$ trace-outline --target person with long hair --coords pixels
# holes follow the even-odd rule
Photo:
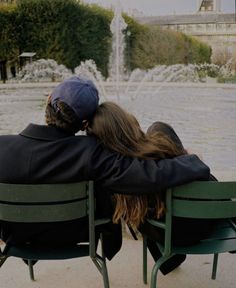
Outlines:
[[[126,111],[116,104],[112,102],[103,102],[98,108],[91,124],[87,129],[87,133],[95,135],[105,147],[124,155],[134,157],[145,159],[159,159],[172,158],[187,153],[173,128],[167,124],[160,122],[156,122],[151,126],[146,134],[142,130],[135,116]],[[139,195],[117,194],[113,194],[111,206],[113,204],[113,223],[119,223],[121,219],[128,225],[137,229],[148,236],[148,247],[155,261],[161,256],[160,252],[155,244],[155,239],[160,240],[164,239],[161,231],[157,228],[152,228],[145,220],[146,215],[159,219],[165,215],[165,205],[164,201],[165,191],[154,195],[149,193]],[[183,245],[201,238],[202,233],[208,228],[208,223],[205,221],[202,226],[202,221],[197,221],[189,223],[185,223],[182,219],[178,219],[173,234],[176,239],[177,244]],[[163,274],[167,274],[182,263],[186,257],[185,255],[175,255],[160,267]],[[186,237],[182,232],[186,227],[194,229],[191,239],[186,239]],[[193,228],[192,224],[196,225]]]

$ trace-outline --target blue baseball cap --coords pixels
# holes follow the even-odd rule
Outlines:
[[[92,118],[98,106],[99,98],[98,91],[94,83],[90,80],[84,79],[77,76],[73,76],[65,80],[56,87],[53,91],[51,95],[51,104],[56,111],[60,110],[59,109],[56,102],[61,101],[66,103],[75,113],[79,121],[88,120]]]

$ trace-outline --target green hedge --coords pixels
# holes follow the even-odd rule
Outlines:
[[[111,41],[110,22],[113,16],[112,11],[100,7],[96,5],[86,5],[74,0],[18,0],[16,5],[0,5],[0,60],[14,60],[23,52],[36,52],[37,58],[54,59],[60,64],[63,64],[72,70],[79,65],[81,61],[92,58],[103,75],[107,76],[109,57],[111,50]],[[156,27],[152,28],[139,24],[133,19],[124,14],[125,19],[128,24],[127,30],[131,32],[130,37],[126,36],[127,45],[126,54],[126,63],[131,70],[135,68],[151,68],[157,64],[196,63],[209,62],[211,52],[209,47],[194,39],[183,34],[167,30],[164,31],[160,28]]]
[[[79,65],[80,61],[92,58],[103,71],[106,75],[106,65],[108,62],[110,34],[109,23],[111,16],[105,9],[101,9],[97,7],[90,8],[74,0],[26,0],[18,2],[17,13],[18,11],[18,23],[20,30],[18,41],[20,51],[36,51],[38,58],[51,58],[71,69]]]
[[[0,60],[5,60],[9,61],[14,59],[19,56],[18,53],[18,45],[17,40],[15,36],[15,29],[14,25],[16,17],[15,10],[15,5],[6,6],[4,5],[0,5],[0,56]]]
[[[37,52],[37,58],[51,58],[73,70],[82,61],[88,59],[94,59],[97,65],[106,76],[110,50],[110,44],[111,38],[109,24],[112,17],[112,12],[94,5],[92,6],[83,5],[75,0],[19,0],[14,8],[10,5],[0,9],[0,25],[2,33],[0,35],[1,45],[0,49],[1,57],[8,60],[14,53],[15,57],[24,51]],[[13,35],[9,35],[9,30],[14,31]],[[9,15],[14,18],[11,22]],[[12,55],[7,55],[10,50]]]
[[[169,65],[181,63],[187,64],[190,63],[210,63],[210,59],[212,51],[210,47],[197,39],[175,31],[169,30],[165,30],[160,27],[156,26],[150,26],[146,28],[144,33],[140,33],[133,44],[131,58],[132,68],[138,68],[149,69],[153,67],[158,64],[164,64]]]

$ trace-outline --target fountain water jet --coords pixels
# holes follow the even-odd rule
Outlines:
[[[61,81],[71,76],[72,72],[63,65],[58,65],[56,61],[52,59],[39,59],[39,60],[29,63],[25,66],[23,68],[17,75],[17,79],[21,81],[22,82],[31,82],[50,81]]]
[[[114,81],[115,79],[116,87],[116,91],[117,97],[119,100],[119,84],[122,79],[123,82],[124,68],[124,59],[125,41],[123,32],[127,27],[127,25],[122,16],[122,12],[121,5],[120,1],[117,1],[117,5],[116,5],[113,18],[110,25],[110,29],[112,33],[112,51],[110,56],[109,71],[109,75],[111,80]]]
[[[107,96],[106,91],[103,84],[105,80],[100,71],[98,71],[96,64],[93,60],[87,60],[83,62],[81,62],[80,66],[76,67],[75,70],[75,74],[81,77],[84,77],[89,79],[93,81],[98,89],[100,91],[101,91],[105,99],[107,99]]]

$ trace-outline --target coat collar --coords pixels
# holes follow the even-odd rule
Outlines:
[[[62,138],[74,136],[75,135],[71,133],[55,127],[43,125],[39,125],[33,124],[32,123],[28,125],[20,134],[22,136],[35,139],[46,141],[50,141],[57,140]]]

